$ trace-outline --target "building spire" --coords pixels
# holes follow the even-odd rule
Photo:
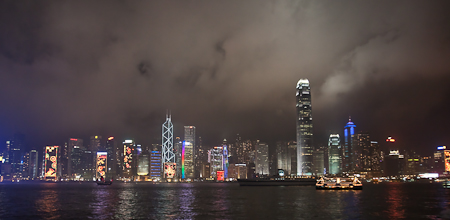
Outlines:
[[[351,116],[349,116],[349,122],[351,122]]]

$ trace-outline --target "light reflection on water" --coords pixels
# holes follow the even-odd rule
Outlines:
[[[436,219],[443,210],[450,209],[450,191],[444,190],[441,185],[425,184],[367,184],[363,190],[321,191],[309,186],[301,187],[240,187],[236,184],[220,183],[177,184],[115,183],[110,186],[98,186],[94,183],[72,184],[55,184],[44,183],[40,184],[0,184],[0,219],[181,219],[400,219],[421,218]]]
[[[38,200],[36,200],[35,206],[38,213],[42,216],[47,219],[56,219],[60,218],[60,216],[58,212],[60,203],[59,202],[58,196],[58,192],[54,187],[57,187],[53,184],[49,186],[53,187],[50,189],[47,189],[40,191],[40,195]]]

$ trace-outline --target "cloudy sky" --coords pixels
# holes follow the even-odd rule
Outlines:
[[[95,134],[133,137],[145,144],[158,142],[167,109],[171,109],[176,136],[182,136],[182,125],[195,125],[199,136],[209,145],[220,143],[223,138],[233,139],[238,132],[243,138],[258,139],[271,143],[280,140],[295,140],[295,85],[300,78],[308,78],[311,84],[315,144],[325,144],[330,133],[342,132],[350,114],[358,130],[369,131],[374,140],[382,141],[389,135],[394,136],[403,148],[429,153],[438,145],[450,144],[450,86],[450,2],[436,1],[170,1],[1,1],[0,7],[0,134],[4,139],[16,132],[26,133],[30,145],[58,144],[70,137],[85,137]]]

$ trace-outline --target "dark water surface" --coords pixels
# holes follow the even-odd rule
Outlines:
[[[0,219],[441,219],[440,213],[450,208],[450,189],[444,189],[440,183],[395,183],[365,184],[362,191],[317,191],[313,186],[265,187],[242,187],[234,183],[163,183],[159,184],[143,183],[122,183],[116,182],[109,186],[98,186],[94,183],[32,183],[0,184]]]

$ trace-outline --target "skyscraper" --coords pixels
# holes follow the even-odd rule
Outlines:
[[[111,136],[107,138],[106,143],[106,151],[108,155],[107,158],[107,172],[109,173],[108,177],[111,177],[116,178],[119,173],[121,163],[116,161],[120,161],[121,157],[119,155],[122,151],[118,149],[118,144],[115,140],[115,138]]]
[[[260,142],[256,144],[255,149],[255,161],[256,173],[262,175],[268,175],[269,173],[269,152],[268,145],[264,143]]]
[[[175,155],[173,147],[173,125],[171,121],[171,117],[170,115],[166,115],[166,121],[163,123],[162,128],[162,164],[164,164],[167,162],[176,162],[175,159]]]
[[[214,178],[218,177],[217,176],[217,171],[225,169],[223,167],[224,156],[223,151],[223,147],[218,147],[216,146],[208,151],[208,162],[210,165],[211,173],[207,177],[211,176]]]
[[[296,91],[297,102],[296,106],[297,112],[297,175],[312,175],[313,153],[313,132],[312,115],[310,85],[308,79],[300,79],[297,84]]]
[[[122,167],[123,173],[123,177],[132,179],[135,175],[136,161],[137,157],[135,151],[136,146],[134,140],[128,139],[123,142],[123,169]]]
[[[194,150],[195,142],[195,126],[184,126],[184,140],[182,148],[182,166],[181,170],[183,179],[188,178],[194,178],[194,156],[195,148]]]
[[[331,174],[335,175],[341,173],[341,155],[342,151],[341,147],[339,134],[330,134],[329,140],[328,143],[328,147],[329,157],[328,155],[329,166],[328,173]]]
[[[223,150],[223,163],[224,177],[225,179],[228,178],[228,171],[229,163],[228,158],[229,148],[228,148],[226,139],[223,140],[223,146],[222,144]]]
[[[83,169],[82,160],[85,149],[83,145],[83,139],[77,138],[70,138],[68,144],[68,170],[68,174],[69,178],[75,178],[83,173]]]
[[[89,150],[95,153],[95,152],[103,150],[101,145],[101,141],[102,137],[100,136],[94,135],[96,136],[91,136],[90,139],[90,145],[88,150]]]
[[[343,167],[342,165],[343,172],[351,172],[355,170],[354,156],[353,142],[354,144],[353,137],[354,139],[356,125],[351,121],[351,118],[349,118],[349,121],[344,128],[344,149],[342,161]]]
[[[38,151],[34,149],[30,151],[30,159],[28,164],[29,166],[29,175],[30,179],[36,179],[38,176]]]
[[[290,175],[291,171],[291,155],[289,154],[288,145],[286,142],[282,142],[280,141],[276,143],[277,163],[277,169],[281,169],[284,171],[285,175]]]

